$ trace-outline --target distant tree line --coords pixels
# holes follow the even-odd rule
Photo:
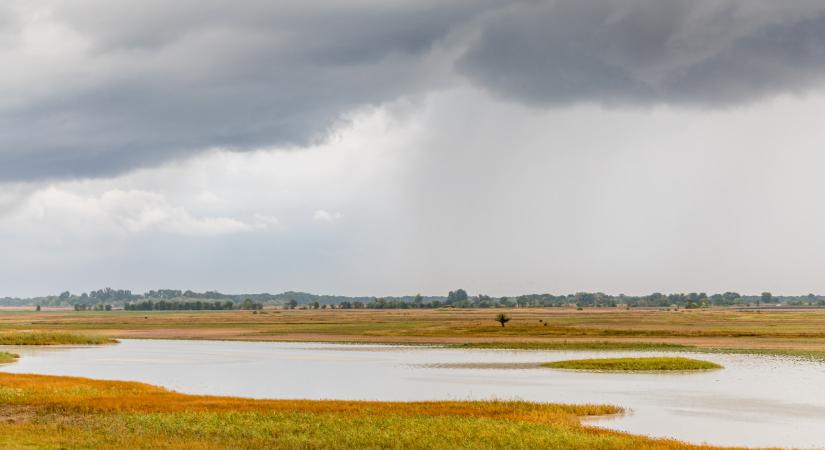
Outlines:
[[[216,291],[196,292],[189,290],[159,289],[136,294],[128,290],[105,288],[76,295],[66,291],[54,296],[26,298],[0,298],[0,306],[24,306],[73,307],[79,311],[115,309],[119,308],[142,311],[155,310],[204,310],[259,309],[266,305],[291,309],[299,308],[306,309],[403,309],[452,307],[459,308],[563,307],[663,307],[700,308],[715,306],[765,306],[778,304],[792,306],[825,306],[825,296],[810,294],[802,296],[780,296],[765,292],[758,295],[741,295],[736,292],[708,294],[701,292],[664,294],[658,292],[643,296],[613,295],[597,292],[582,292],[561,295],[547,294],[531,294],[508,297],[493,297],[485,294],[469,295],[463,288],[450,291],[444,296],[360,297],[321,295],[290,291],[278,294],[224,294]]]
[[[112,305],[99,303],[94,305],[78,304],[74,304],[74,311],[112,311]],[[40,305],[37,305],[37,311],[40,311]]]
[[[600,293],[581,292],[568,295],[534,294],[497,298],[482,294],[470,296],[462,289],[450,291],[444,300],[424,301],[417,295],[412,302],[375,298],[368,302],[341,302],[337,307],[345,309],[398,309],[451,307],[460,308],[500,308],[523,307],[616,307],[620,305],[627,307],[680,307],[689,309],[716,306],[766,306],[770,304],[783,304],[793,306],[825,306],[825,297],[810,294],[803,297],[776,297],[767,292],[757,296],[743,296],[735,292],[728,292],[709,295],[705,293],[677,293],[669,294],[655,293],[643,296],[611,295]]]
[[[173,301],[161,300],[157,302],[150,300],[133,303],[128,303],[124,305],[124,309],[128,311],[159,311],[182,310],[230,310],[234,309],[234,303],[230,301],[224,302],[217,301],[213,302],[205,301]]]

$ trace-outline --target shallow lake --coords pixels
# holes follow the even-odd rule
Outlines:
[[[684,354],[725,365],[723,370],[686,374],[642,374],[586,373],[537,368],[510,369],[442,366],[481,363],[535,363],[566,359],[611,356],[680,355],[673,352],[519,351],[450,349],[400,346],[206,341],[124,340],[116,346],[57,348],[5,347],[22,356],[16,364],[0,366],[5,372],[80,376],[101,379],[141,381],[186,393],[266,398],[417,400],[518,399],[539,402],[592,403],[621,405],[629,411],[625,416],[589,422],[595,426],[660,437],[671,437],[691,442],[723,445],[825,448],[825,363],[767,356]]]

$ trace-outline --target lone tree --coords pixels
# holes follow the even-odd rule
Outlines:
[[[500,323],[502,327],[504,327],[506,323],[510,321],[512,319],[504,313],[500,313],[496,316],[495,320]]]

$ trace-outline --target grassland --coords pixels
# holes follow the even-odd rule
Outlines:
[[[619,409],[611,406],[538,404],[523,402],[373,402],[282,400],[262,400],[184,395],[153,386],[130,382],[99,381],[79,378],[8,374],[0,373],[0,448],[18,449],[88,448],[218,449],[231,448],[406,448],[463,448],[654,449],[711,448],[687,445],[673,440],[659,440],[582,426],[581,417],[620,413]]]
[[[12,353],[4,352],[0,352],[0,364],[5,364],[14,362],[18,359],[18,355]]]
[[[633,372],[640,371],[647,372],[692,371],[719,369],[723,367],[712,362],[680,357],[644,357],[640,358],[599,358],[556,361],[542,364],[543,367],[563,369],[595,371],[606,371]]]
[[[0,345],[34,345],[38,346],[45,345],[98,345],[116,343],[117,340],[103,336],[87,335],[74,333],[42,331],[25,332],[19,331],[12,331],[10,332],[0,332]]]
[[[614,406],[540,405],[516,402],[457,402],[395,403],[323,401],[266,401],[181,395],[143,384],[0,373],[0,448],[360,448],[688,448],[684,444],[589,428],[579,424],[580,417],[619,412]],[[429,344],[455,347],[530,350],[628,350],[753,353],[825,359],[825,311],[752,311],[718,310],[694,311],[629,310],[615,309],[598,310],[552,309],[517,309],[505,311],[513,319],[504,327],[492,320],[500,310],[266,310],[258,314],[244,311],[188,312],[148,312],[0,311],[0,337],[41,336],[34,341],[46,342],[45,336],[83,335],[103,343],[116,338],[193,339]]]
[[[535,308],[506,310],[512,319],[504,328],[493,320],[498,310],[475,309],[403,310],[266,310],[257,315],[246,311],[146,312],[0,311],[0,332],[32,330],[75,333],[114,338],[218,339],[225,340],[278,341],[358,342],[456,345],[468,347],[487,348],[598,350],[664,350],[757,353],[825,359],[825,310],[798,310],[742,311],[727,309],[694,310],[588,309]]]

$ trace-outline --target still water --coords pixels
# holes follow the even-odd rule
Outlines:
[[[589,422],[591,425],[659,437],[671,437],[690,442],[721,445],[825,448],[825,364],[786,358],[743,355],[701,355],[697,357],[724,365],[723,370],[688,374],[640,374],[586,373],[527,367],[523,364],[576,358],[605,357],[605,352],[581,351],[526,351],[449,349],[396,346],[293,343],[262,343],[211,341],[125,340],[113,346],[66,348],[5,347],[21,355],[18,363],[0,367],[5,372],[80,376],[101,379],[141,381],[186,393],[237,396],[256,398],[402,400],[518,399],[537,402],[595,403],[620,405],[629,411],[624,416]],[[611,356],[679,355],[671,352],[609,352]],[[494,368],[499,363],[513,363],[522,368]]]

